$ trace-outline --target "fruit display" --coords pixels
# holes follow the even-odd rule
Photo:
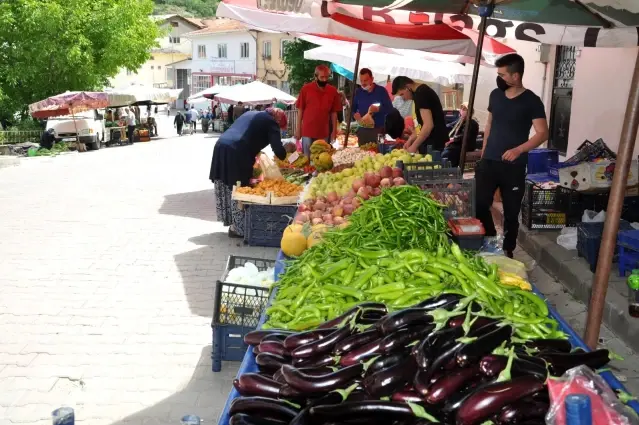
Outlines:
[[[323,140],[316,140],[311,146],[311,162],[319,172],[330,170],[333,166],[332,155],[335,151],[335,150],[330,144]]]
[[[351,129],[351,134],[349,134],[348,141],[348,147],[357,147],[358,145],[358,138],[357,136],[353,134],[355,130]],[[344,147],[345,135],[346,134],[338,134],[337,138],[336,136],[336,142],[340,145],[338,146]],[[345,130],[345,126],[343,126],[344,132]]]
[[[371,156],[371,152],[366,151],[358,148],[347,148],[336,151],[332,156],[333,166],[339,166],[345,164],[352,164],[359,160],[363,159],[369,156]]]
[[[291,183],[298,185],[304,185],[309,178],[310,178],[310,174],[302,170],[292,169],[280,169],[281,172],[285,180]]]
[[[296,223],[288,226],[283,233],[280,245],[282,252],[289,257],[295,257],[301,255],[307,248],[311,248],[322,240],[322,234],[330,228],[323,224],[310,225],[309,223],[301,224]]]
[[[378,147],[377,143],[370,142],[372,143],[367,143],[360,146],[360,149],[366,151],[368,151],[376,153],[378,152]]]
[[[252,195],[265,196],[270,192],[276,196],[292,196],[299,195],[303,188],[299,185],[283,180],[275,180],[265,179],[253,187],[247,186],[240,187],[236,189],[237,193]]]
[[[282,160],[274,156],[274,161],[279,168],[294,168],[301,169],[309,164],[309,159],[305,156],[298,153],[287,153],[286,159]],[[297,159],[291,163],[289,159],[293,155],[298,155]]]

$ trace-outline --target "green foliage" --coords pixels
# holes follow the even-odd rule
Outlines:
[[[327,63],[322,61],[308,60],[304,58],[304,52],[317,46],[305,40],[297,39],[296,40],[286,44],[286,48],[283,57],[283,61],[288,71],[288,78],[292,93],[299,93],[299,91],[304,84],[313,80],[315,67],[318,65]]]
[[[107,84],[109,78],[117,74],[122,67],[136,71],[149,57],[151,48],[155,46],[159,28],[149,17],[153,11],[154,3],[150,0],[14,0],[0,3],[0,93],[0,120],[11,122],[17,112],[26,117],[29,104],[69,90],[99,90]]]
[[[154,14],[170,14],[175,13],[189,17],[215,17],[218,0],[155,0]]]

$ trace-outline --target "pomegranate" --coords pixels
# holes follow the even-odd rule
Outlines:
[[[388,166],[384,166],[380,171],[380,175],[382,178],[382,179],[386,178],[390,178],[393,177],[393,171],[392,167]]]
[[[394,178],[403,177],[403,170],[399,168],[396,167],[392,169],[392,177]]]
[[[392,186],[392,182],[390,178],[383,178],[380,183],[380,186],[384,188],[390,187]]]
[[[365,183],[363,179],[357,179],[353,181],[352,188],[355,193],[357,193],[361,188],[365,186]]]

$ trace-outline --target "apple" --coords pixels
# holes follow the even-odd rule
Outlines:
[[[399,168],[396,167],[392,169],[392,177],[394,178],[403,177],[403,170]]]

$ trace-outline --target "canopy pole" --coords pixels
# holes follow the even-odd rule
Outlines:
[[[597,348],[612,262],[616,245],[616,241],[626,188],[627,180],[631,164],[634,145],[637,135],[639,123],[639,53],[636,60],[619,146],[618,149],[615,169],[610,194],[596,271],[594,278],[588,312],[584,342],[592,349]]]
[[[76,134],[76,143],[78,152],[82,152],[86,151],[86,148],[85,148],[83,143],[80,142],[78,130],[77,125],[74,114],[73,107],[70,108],[70,109],[75,130]]]
[[[353,80],[351,84],[351,91],[350,96],[349,105],[347,109],[348,113],[347,120],[345,135],[344,148],[348,148],[348,140],[350,132],[351,127],[352,115],[352,109],[354,100],[356,84],[359,68],[360,54],[361,56],[362,41],[359,41],[357,47],[357,51],[354,71],[353,76]]]
[[[463,136],[459,164],[462,174],[464,170],[467,147],[469,134],[470,124],[474,111],[474,104],[482,55],[482,51],[486,32],[487,22],[487,18],[491,16],[494,8],[493,0],[489,0],[487,5],[479,5],[479,14],[481,18],[479,29],[479,34],[475,56],[468,106],[465,126]],[[476,143],[476,141],[472,141],[471,142]]]

